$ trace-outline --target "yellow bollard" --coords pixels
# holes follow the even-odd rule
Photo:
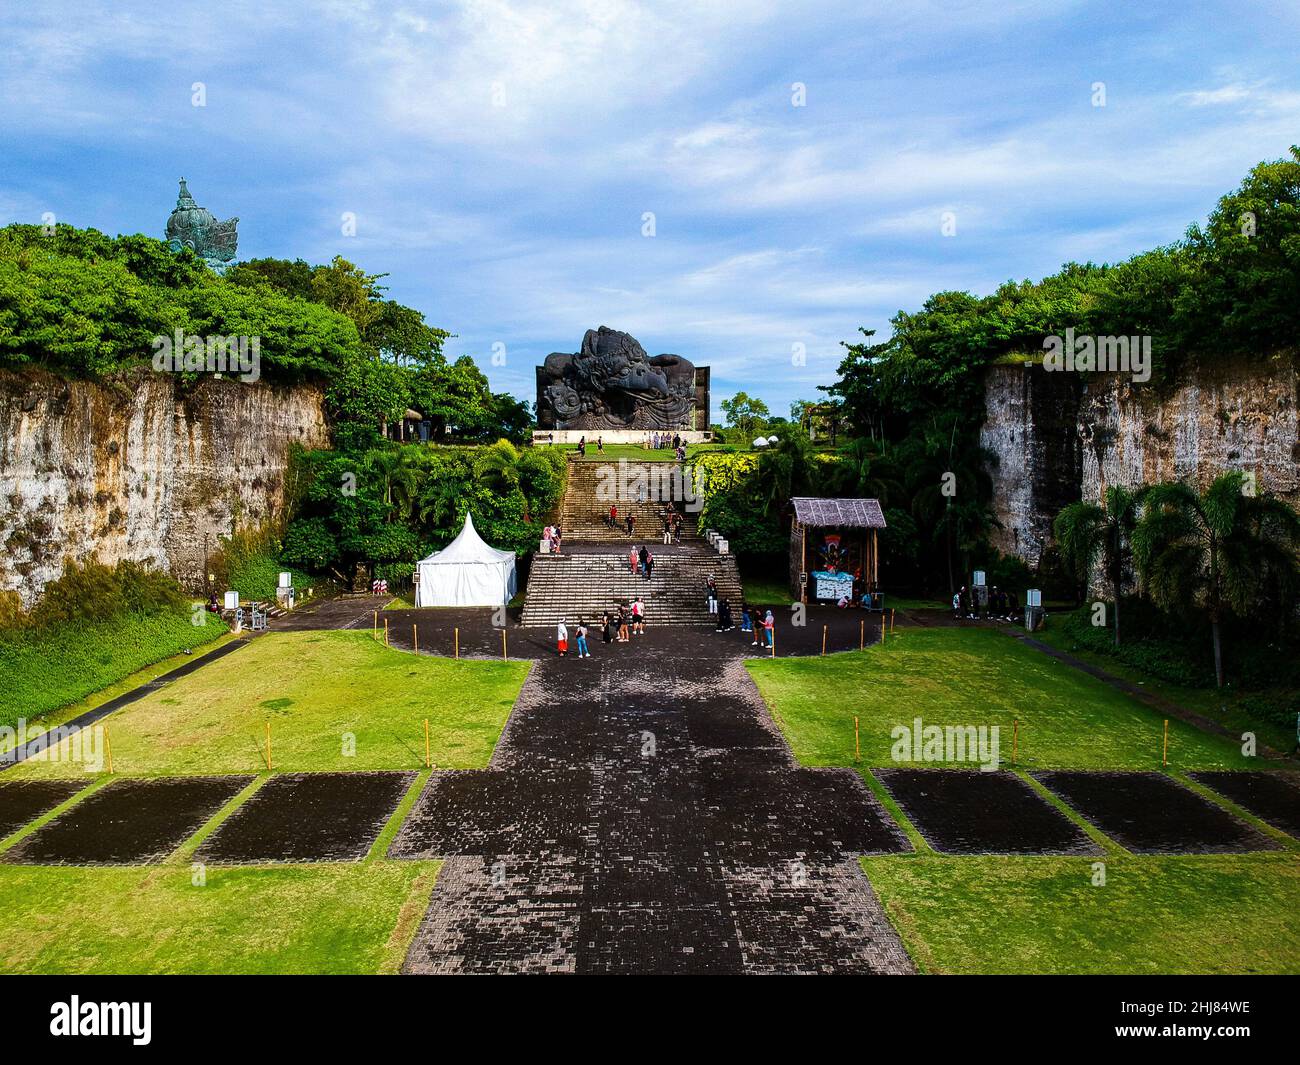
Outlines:
[[[507,637],[505,628],[503,626],[502,631],[502,647],[503,661],[508,661],[507,646]]]
[[[374,613],[374,620],[372,630],[373,637],[377,639],[378,631],[378,613],[377,609]]]
[[[418,653],[418,626],[414,623],[412,627],[413,631],[413,648],[415,653]]]
[[[455,653],[455,658],[459,659],[459,632],[458,627],[454,629]]]
[[[828,625],[823,625],[823,637],[821,654],[825,657],[826,651],[827,637]]]
[[[882,610],[880,629],[880,641],[882,646],[884,646],[886,638],[886,619]]]
[[[113,766],[111,744],[107,724],[104,727],[104,740],[106,753],[108,773],[113,774]]]
[[[865,619],[860,620],[860,651],[865,648]]]
[[[894,634],[895,628],[895,611],[892,607],[890,613],[890,635]]]
[[[771,649],[771,657],[774,658],[775,656],[775,627],[771,631],[772,636]]]
[[[1167,767],[1168,763],[1167,759],[1168,741],[1168,719],[1164,719],[1164,735],[1162,757],[1162,765]]]
[[[430,743],[430,737],[429,722],[427,718],[424,721],[424,728],[426,756],[425,763],[427,768],[431,768]]]
[[[268,719],[266,723],[266,759],[268,771],[273,770],[271,739],[271,723]]]
[[[859,719],[856,714],[854,717],[855,743],[855,764],[860,762],[860,747],[859,724]]]
[[[1017,764],[1018,744],[1018,718],[1013,720],[1013,753],[1012,758],[1013,766]]]
[[[390,647],[389,638],[389,619],[385,618],[384,636],[385,640],[385,645]]]

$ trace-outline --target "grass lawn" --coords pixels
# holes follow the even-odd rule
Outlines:
[[[1300,973],[1300,865],[1294,853],[1248,855],[1059,857],[949,857],[930,854],[865,858],[862,863],[919,968],[932,973],[1154,973]],[[1105,860],[1105,886],[1093,886],[1093,861]]]
[[[205,613],[203,626],[194,626],[189,610],[148,614],[128,614],[102,621],[69,623],[50,630],[0,633],[0,725],[14,725],[19,718],[45,725],[58,722],[44,720],[48,715],[97,693],[144,668],[188,650],[208,649],[229,632],[221,619]]]
[[[1261,743],[1282,751],[1291,751],[1296,743],[1295,729],[1262,720],[1245,710],[1240,704],[1256,693],[1231,689],[1221,691],[1211,687],[1193,687],[1175,684],[1150,675],[1114,657],[1098,654],[1081,647],[1062,630],[1062,616],[1049,614],[1045,627],[1034,635],[1037,639],[1120,678],[1142,686],[1150,692],[1226,726],[1236,732],[1254,731]]]
[[[806,765],[851,765],[853,761],[853,716],[859,716],[863,765],[893,766],[891,730],[920,716],[925,725],[999,725],[1002,760],[1011,759],[1013,718],[1020,721],[1018,765],[1022,768],[1083,768],[1148,769],[1161,767],[1162,718],[1157,713],[1090,677],[991,629],[905,629],[882,646],[822,657],[750,660],[747,666],[799,760]],[[1170,720],[1169,763],[1173,769],[1238,768],[1257,763],[1242,756],[1237,745],[1176,720]]]
[[[146,868],[0,867],[0,970],[11,973],[371,973],[396,971],[425,910],[438,866],[435,862],[374,861],[303,866],[208,868],[203,886],[194,885],[190,865]]]
[[[116,772],[125,774],[174,775],[265,771],[264,746],[266,723],[271,722],[273,767],[275,772],[420,768],[424,761],[424,719],[429,719],[432,761],[444,769],[485,767],[530,667],[527,662],[457,661],[407,653],[384,647],[365,632],[310,632],[271,633],[254,639],[249,646],[149,695],[107,718]],[[68,759],[23,763],[7,772],[21,776],[73,776],[84,772],[78,763]]]

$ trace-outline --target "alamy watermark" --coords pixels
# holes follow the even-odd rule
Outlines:
[[[597,471],[596,497],[598,502],[613,503],[628,500],[640,502],[680,502],[686,511],[697,512],[703,508],[703,497],[697,487],[692,471],[675,463],[630,463],[625,459],[619,459],[618,464],[602,463]]]
[[[1144,383],[1150,380],[1152,369],[1152,339],[1151,335],[1129,336],[1102,336],[1088,334],[1077,336],[1071,327],[1066,329],[1064,337],[1054,334],[1044,338],[1043,347],[1047,353],[1043,361],[1044,369],[1049,371],[1130,373],[1134,383]]]
[[[172,336],[160,335],[154,337],[151,343],[154,353],[152,363],[154,370],[160,372],[200,372],[236,375],[243,383],[253,383],[260,379],[260,336],[204,336],[186,333],[178,327]]]
[[[80,763],[86,773],[99,772],[104,767],[105,739],[103,727],[97,725],[85,728],[72,725],[59,725],[47,730],[28,731],[28,722],[20,717],[16,728],[8,725],[0,726],[0,765],[19,761],[32,762],[59,762]]]
[[[978,763],[981,771],[994,772],[1000,767],[1000,726],[948,725],[925,725],[919,716],[910,725],[898,725],[891,730],[890,737],[895,741],[891,749],[892,760],[900,762],[923,762]]]

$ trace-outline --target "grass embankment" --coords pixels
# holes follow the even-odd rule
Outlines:
[[[144,868],[0,867],[0,970],[11,973],[164,974],[369,973],[396,971],[426,907],[439,863],[429,862],[369,861],[362,863],[262,867],[208,868],[199,884],[189,864]]]
[[[150,614],[127,613],[102,621],[74,621],[42,629],[24,628],[0,632],[0,725],[13,726],[19,717],[40,724],[43,717],[95,694],[149,666],[184,652],[204,648],[222,637],[228,630],[220,619],[205,613],[202,625],[194,625],[189,610],[167,611]]]
[[[1281,854],[1076,857],[954,857],[931,854],[865,858],[861,862],[914,959],[923,970],[936,973],[1235,974],[1300,972],[1300,863],[1293,852]],[[1094,862],[1105,861],[1105,883],[1098,883]]]
[[[1013,722],[1019,720],[1018,763],[1021,768],[1146,769],[1161,768],[1163,719],[1155,712],[1105,684],[991,629],[934,628],[902,630],[882,646],[819,658],[754,659],[746,664],[800,761],[810,765],[852,765],[854,752],[853,717],[859,717],[863,765],[894,766],[891,730],[921,717],[925,725],[999,725],[1003,760],[1010,760]],[[1175,769],[1242,768],[1259,764],[1241,755],[1238,746],[1175,719],[1169,722],[1169,763]]]
[[[1102,654],[1080,646],[1065,629],[1063,614],[1051,614],[1047,619],[1044,628],[1034,634],[1036,639],[1126,681],[1142,686],[1145,690],[1218,723],[1237,733],[1253,731],[1260,743],[1284,752],[1292,751],[1296,743],[1294,720],[1285,726],[1263,719],[1251,709],[1251,703],[1262,695],[1257,691],[1245,691],[1231,687],[1217,689],[1213,687],[1182,685],[1152,675],[1109,654]],[[1288,701],[1300,711],[1300,693],[1287,688],[1277,688],[1264,694],[1279,702]]]
[[[266,724],[271,723],[273,768],[278,772],[419,768],[424,764],[424,719],[430,722],[430,750],[433,763],[444,768],[474,768],[486,765],[528,671],[528,663],[455,660],[419,656],[384,647],[365,632],[310,632],[272,633],[253,640],[249,647],[199,670],[110,716],[114,763],[117,773],[148,775],[263,772]],[[21,764],[8,772],[20,776],[70,776],[83,771],[71,758]]]
[[[747,664],[800,762],[810,765],[853,765],[853,715],[861,720],[863,776],[917,846],[917,853],[863,858],[862,864],[917,964],[923,971],[954,973],[1296,973],[1300,966],[1300,857],[1293,841],[1278,852],[1235,855],[1135,856],[1093,831],[1105,853],[1080,857],[948,856],[931,851],[865,766],[894,766],[889,729],[920,716],[926,724],[1000,724],[1002,759],[1009,759],[1012,718],[1021,720],[1019,768],[1160,769],[1161,716],[1096,680],[990,629],[907,629],[881,647],[823,658],[754,660]],[[1245,760],[1235,744],[1170,720],[1170,763],[1175,769],[1260,767],[1259,759]]]

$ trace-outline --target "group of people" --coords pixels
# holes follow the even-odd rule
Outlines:
[[[665,432],[656,432],[649,434],[645,442],[646,447],[653,450],[662,450],[670,447],[676,451],[682,449],[683,443],[679,434],[670,435]]]
[[[630,571],[633,576],[640,576],[647,580],[651,579],[655,562],[654,557],[647,546],[643,544],[639,550],[634,546],[630,548],[628,556]]]
[[[575,449],[581,456],[585,457],[587,445],[585,435],[579,439]],[[598,454],[604,454],[603,438],[598,436],[596,444]]]
[[[557,555],[561,553],[562,541],[562,531],[560,525],[556,524],[546,526],[543,534],[545,542],[547,543],[549,552]]]
[[[680,542],[683,522],[683,517],[675,508],[670,500],[661,514],[663,525],[663,543],[666,545]]]
[[[645,634],[646,609],[642,597],[636,597],[630,602],[620,602],[616,607],[604,610],[601,621],[602,640],[605,644],[630,642],[632,636]],[[588,641],[589,629],[584,617],[580,617],[573,631],[576,658],[591,658]],[[569,650],[570,631],[566,619],[560,619],[556,629],[557,650],[559,657],[567,657]]]
[[[953,615],[955,619],[979,620],[981,617],[993,620],[1014,621],[1017,610],[1017,603],[1013,593],[1001,590],[996,585],[989,589],[987,599],[983,601],[977,588],[962,586],[952,599]]]

